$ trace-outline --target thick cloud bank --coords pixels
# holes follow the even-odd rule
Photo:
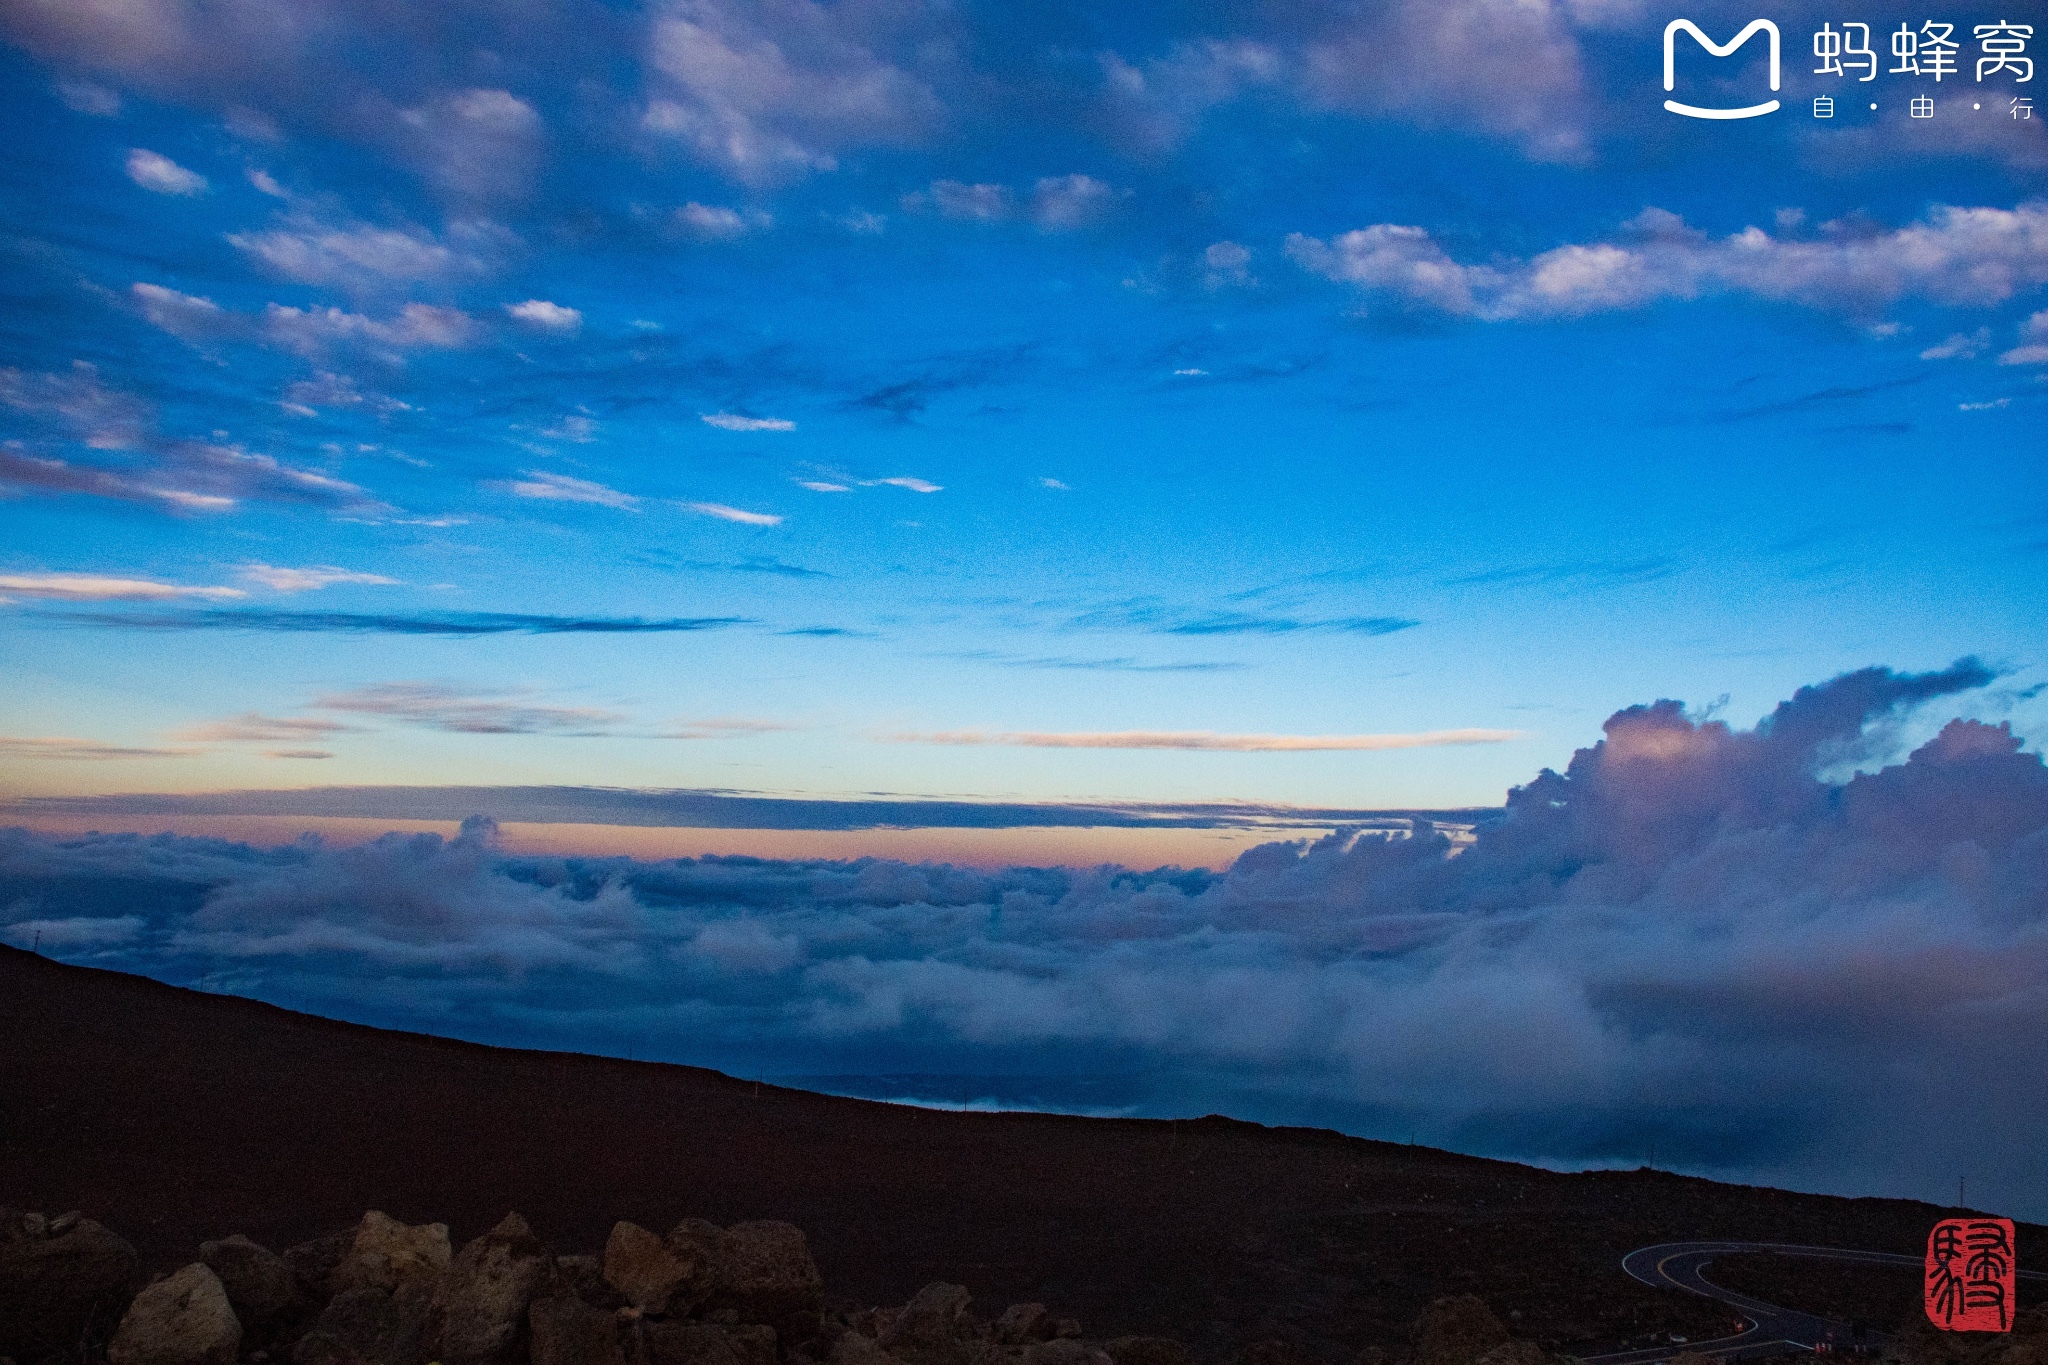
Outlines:
[[[1956,719],[1903,761],[1876,766],[1905,711],[1989,682],[1990,672],[1968,660],[1938,674],[1864,670],[1806,689],[1747,732],[1661,702],[1616,713],[1600,742],[1521,788],[1462,854],[1424,821],[1405,839],[1341,830],[1317,842],[1254,848],[1224,874],[705,859],[662,862],[506,857],[481,817],[455,839],[391,836],[361,847],[260,849],[172,836],[0,834],[0,914],[8,940],[57,955],[364,1020],[477,1038],[673,1058],[749,1073],[953,1078],[900,1086],[961,1099],[1069,1095],[1068,1103],[1152,1113],[1231,1112],[1567,1164],[1638,1161],[1838,1191],[1943,1196],[1967,1173],[1973,1200],[2038,1219],[2048,1214],[2038,1155],[2048,1096],[2048,769],[2003,726]]]

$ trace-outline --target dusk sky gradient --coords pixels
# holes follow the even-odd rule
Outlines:
[[[1886,35],[1920,8],[1705,4],[1682,11],[1723,39],[1762,12],[1784,31],[1783,110],[1758,120],[1699,122],[1663,112],[1662,10],[1636,0],[1470,0],[1148,6],[795,0],[474,4],[0,1],[0,661],[0,824],[17,825],[8,941],[44,925],[61,951],[197,982],[185,891],[133,911],[43,883],[85,830],[175,832],[162,864],[265,858],[308,830],[341,847],[493,816],[501,828],[432,847],[488,881],[490,857],[627,854],[647,861],[575,894],[618,901],[681,854],[857,860],[996,879],[947,903],[1001,906],[1005,878],[1080,913],[1019,866],[1229,867],[1246,849],[1424,811],[1412,849],[1467,847],[1511,789],[1584,756],[1614,712],[1675,698],[1694,730],[1768,748],[1776,707],[1819,683],[1863,698],[1756,783],[1901,793],[1943,754],[1997,755],[2012,828],[1986,843],[1980,950],[2043,963],[2041,742],[2048,737],[2048,125],[2009,70],[1974,80],[1972,25],[2045,16],[1983,0],[1939,14],[1965,36],[1960,77],[1815,75],[1812,30],[1851,17]],[[875,1047],[826,1047],[795,1025],[775,1048],[675,1044],[676,1059],[797,1070],[1122,1070],[1141,1055],[1189,1080],[1128,1103],[1426,1130],[1470,1148],[1573,1164],[1624,1155],[1650,1128],[1529,1118],[1616,1097],[1591,1079],[1484,1106],[1465,1081],[1349,1091],[1362,1024],[1224,1048],[1047,1025],[1054,1061],[994,1046],[1000,1024],[899,1013]],[[451,1023],[478,970],[362,946],[355,928],[307,934],[321,984],[257,972],[240,989],[374,1021],[609,1050],[645,1028],[515,1011]],[[1660,1118],[1673,1161],[1830,1187],[1925,1193],[1945,1162],[1885,1148],[1829,1169],[1851,1099],[1762,1143],[1772,1102],[1807,1114],[1793,1067],[1751,1114]],[[927,963],[969,951],[883,897],[840,916],[809,902],[712,943],[814,1024],[866,970],[812,960],[817,915]],[[1786,851],[1786,883],[1860,941],[1968,881],[1938,848],[1880,891]],[[1325,992],[1379,992],[1378,966],[1331,985],[1326,926],[1282,922],[1235,944],[1230,972],[1301,960]],[[630,974],[651,1000],[709,988],[653,948],[612,945],[554,968]],[[1719,62],[1692,47],[1676,97],[1737,104],[1763,85],[1761,44]],[[1707,1033],[1640,1067],[1638,1023],[1606,1017],[1614,1055],[1573,1054],[1585,1076],[1686,1074]],[[1699,799],[1707,844],[1832,814],[1759,815],[1720,768]],[[1165,915],[1189,941],[1234,894],[1174,880]],[[1105,972],[1075,932],[1023,975]],[[2048,1027],[2039,972],[1999,999],[2000,1018]],[[2004,1191],[2041,1217],[2048,1195],[2009,1152]],[[1578,920],[1527,952],[1608,951]],[[1192,947],[1140,968],[1192,980],[1215,965]],[[1508,913],[1476,890],[1426,915]],[[1410,980],[1406,1019],[1456,1011]],[[219,870],[163,877],[240,895]],[[1613,904],[1660,906],[1650,873]],[[1812,953],[1775,919],[1755,942]],[[258,901],[320,918],[304,889]],[[1700,986],[1698,1010],[1755,1010]],[[1751,926],[1749,890],[1713,910]],[[1385,903],[1307,891],[1325,910]],[[1600,1008],[1614,984],[1566,984]]]

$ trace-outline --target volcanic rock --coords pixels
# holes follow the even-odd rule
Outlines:
[[[615,1224],[605,1246],[603,1276],[630,1304],[646,1312],[661,1313],[668,1311],[677,1290],[698,1280],[704,1263],[694,1239],[681,1239],[671,1244],[648,1229],[624,1220]]]
[[[961,1340],[969,1324],[965,1314],[970,1300],[969,1291],[961,1286],[939,1282],[926,1285],[906,1304],[879,1338],[880,1347],[912,1365],[958,1365],[969,1356]]]
[[[310,1330],[292,1349],[294,1365],[417,1365],[426,1359],[432,1303],[429,1295],[409,1286],[397,1293],[380,1287],[344,1289],[333,1296]]]
[[[284,1258],[239,1234],[220,1240],[201,1243],[200,1259],[218,1278],[246,1334],[259,1335],[293,1306],[295,1299],[293,1277]]]
[[[235,1365],[243,1332],[219,1277],[203,1263],[195,1262],[144,1288],[129,1307],[106,1351],[110,1365]]]
[[[1176,1339],[1151,1336],[1125,1336],[1103,1343],[1102,1349],[1116,1365],[1190,1365],[1191,1353],[1185,1344]]]
[[[619,1340],[617,1315],[592,1306],[572,1294],[559,1293],[535,1299],[528,1309],[531,1365],[627,1365]]]
[[[823,1283],[802,1230],[785,1222],[755,1221],[737,1223],[719,1233],[714,1225],[691,1219],[670,1233],[669,1251],[680,1256],[686,1247],[709,1245],[704,1274],[707,1281],[702,1303],[707,1312],[730,1308],[745,1322],[776,1324],[800,1314],[815,1314],[822,1305]]]
[[[994,1323],[994,1335],[997,1342],[1007,1345],[1019,1345],[1050,1338],[1053,1333],[1053,1322],[1045,1305],[1040,1303],[1011,1304]]]
[[[1433,1300],[1418,1317],[1410,1331],[1414,1365],[1474,1365],[1490,1351],[1510,1341],[1505,1327],[1481,1299],[1470,1294]]]
[[[141,1283],[140,1262],[132,1245],[91,1219],[77,1218],[61,1228],[38,1215],[0,1209],[0,1355],[33,1362],[53,1353],[76,1349],[84,1337],[102,1337],[120,1318],[121,1311]]]
[[[330,1276],[329,1285],[334,1294],[363,1289],[379,1289],[394,1292],[405,1289],[431,1294],[452,1260],[446,1224],[406,1225],[376,1210],[366,1212],[356,1229],[348,1251]]]
[[[550,1278],[551,1266],[547,1251],[518,1213],[509,1214],[489,1232],[465,1245],[441,1281],[434,1303],[440,1323],[439,1358],[448,1365],[511,1365],[520,1358],[530,1302]]]

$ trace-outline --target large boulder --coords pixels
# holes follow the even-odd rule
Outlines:
[[[446,1224],[406,1225],[374,1209],[365,1213],[354,1233],[348,1250],[329,1277],[329,1289],[335,1294],[364,1289],[379,1289],[396,1293],[404,1289],[431,1295],[452,1259]]]
[[[294,1365],[421,1365],[428,1357],[431,1298],[417,1289],[405,1288],[396,1293],[382,1288],[369,1287],[343,1290],[332,1297],[311,1328],[292,1348]]]
[[[439,1359],[447,1365],[512,1365],[521,1355],[530,1303],[551,1278],[551,1257],[522,1218],[513,1212],[486,1234],[468,1243],[454,1259],[435,1293],[435,1307],[439,1325]]]
[[[967,1315],[970,1291],[958,1285],[936,1282],[925,1286],[899,1311],[877,1340],[882,1349],[911,1365],[961,1365],[971,1354],[965,1347],[973,1326]]]
[[[589,1255],[565,1255],[555,1258],[555,1281],[558,1288],[571,1293],[592,1306],[612,1310],[628,1307],[628,1301],[604,1276],[602,1258]]]
[[[106,1351],[110,1365],[235,1365],[242,1338],[242,1329],[219,1277],[203,1263],[195,1262],[144,1288],[129,1307]]]
[[[669,1311],[672,1299],[678,1299],[676,1307],[686,1307],[701,1279],[707,1253],[695,1235],[676,1240],[672,1245],[650,1230],[630,1222],[616,1222],[607,1241],[603,1261],[603,1276],[631,1305],[645,1312],[662,1313]]]
[[[1188,1347],[1177,1339],[1146,1336],[1125,1336],[1103,1343],[1102,1349],[1116,1365],[1191,1365],[1191,1355]]]
[[[1410,1331],[1414,1365],[1474,1365],[1490,1351],[1509,1342],[1508,1331],[1482,1300],[1472,1294],[1437,1299],[1429,1304],[1418,1317]]]
[[[1043,1303],[1010,1304],[993,1324],[995,1341],[1005,1345],[1020,1345],[1051,1338],[1054,1330],[1054,1321]]]
[[[674,1230],[667,1240],[672,1252],[695,1246],[705,1252],[705,1283],[700,1303],[706,1312],[730,1310],[746,1323],[777,1324],[800,1314],[815,1314],[823,1303],[823,1283],[800,1228],[773,1220],[736,1223],[714,1238],[717,1228],[693,1219]]]
[[[535,1299],[528,1309],[531,1365],[627,1365],[619,1339],[617,1314],[593,1306],[572,1294],[558,1293]]]
[[[283,1258],[239,1233],[222,1240],[202,1242],[199,1259],[217,1276],[246,1334],[258,1337],[296,1305],[292,1273]]]
[[[1112,1358],[1100,1349],[1077,1340],[1063,1338],[1032,1344],[1024,1348],[1022,1355],[1023,1365],[1112,1365]],[[1293,1365],[1293,1362],[1268,1362],[1260,1359],[1256,1365]]]
[[[50,1221],[41,1215],[0,1209],[0,1355],[27,1362],[77,1348],[83,1339],[104,1340],[142,1281],[139,1257],[131,1245],[95,1221],[70,1213]]]
[[[771,1327],[739,1325],[727,1326],[706,1323],[647,1321],[643,1327],[649,1365],[777,1365],[777,1336]]]
[[[283,1252],[282,1256],[292,1280],[294,1294],[316,1312],[332,1297],[332,1276],[353,1246],[356,1231],[351,1229],[292,1246]]]

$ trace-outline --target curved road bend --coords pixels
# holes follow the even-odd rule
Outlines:
[[[1764,1252],[1821,1259],[1917,1267],[1924,1263],[1920,1257],[1889,1253],[1756,1242],[1677,1242],[1644,1247],[1623,1257],[1622,1268],[1633,1278],[1652,1287],[1673,1287],[1706,1297],[1736,1309],[1750,1325],[1744,1332],[1708,1341],[1673,1344],[1585,1358],[1584,1365],[1656,1365],[1683,1351],[1695,1351],[1731,1362],[1754,1356],[1779,1354],[1791,1349],[1811,1349],[1830,1338],[1845,1348],[1851,1344],[1851,1325],[1774,1305],[1724,1288],[1706,1279],[1701,1270],[1718,1255]],[[1873,1330],[1867,1332],[1865,1345],[1881,1345],[1885,1336]],[[2020,1271],[2022,1279],[2048,1279],[2048,1273]]]

